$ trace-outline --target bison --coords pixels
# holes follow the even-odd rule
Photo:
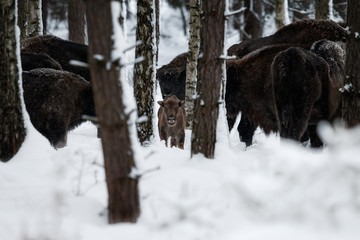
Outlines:
[[[81,62],[88,63],[88,46],[86,45],[69,41],[50,35],[44,35],[42,36],[37,36],[26,39],[21,42],[21,51],[26,52],[43,53],[48,55],[52,58],[56,60],[61,66],[63,70],[77,74],[84,78],[85,80],[90,81],[90,73],[87,67],[80,66],[76,66],[70,63],[71,60],[75,60]]]
[[[163,66],[157,70],[157,78],[159,82],[160,87],[163,99],[170,95],[174,95],[181,100],[185,100],[185,89],[186,73],[186,69],[187,53],[182,53],[173,59],[170,63]]]
[[[165,145],[168,146],[167,141],[170,136],[170,146],[173,147],[173,146],[178,147],[181,149],[184,149],[185,132],[186,115],[184,107],[184,101],[179,99],[173,95],[166,98],[162,101],[157,101],[160,106],[158,113],[158,123],[159,135],[161,140],[165,140]]]
[[[24,71],[22,75],[23,81],[24,99],[26,108],[32,123],[37,130],[48,139],[51,145],[56,148],[65,147],[67,140],[67,132],[73,129],[85,121],[81,116],[86,115],[95,116],[95,110],[92,90],[90,83],[79,76],[69,72],[45,68],[38,68],[30,71]]]
[[[280,131],[279,121],[275,102],[273,82],[271,75],[271,64],[276,55],[280,52],[294,45],[284,44],[279,44],[266,47],[251,53],[241,59],[235,59],[227,60],[227,77],[225,99],[227,113],[226,113],[228,122],[229,130],[233,128],[237,115],[241,112],[241,120],[238,128],[240,140],[245,142],[247,147],[251,145],[254,132],[257,126],[261,127],[265,133],[276,132]]]
[[[263,47],[272,45],[277,44],[282,44],[286,43],[293,44],[299,44],[303,45],[308,49],[310,49],[311,45],[316,41],[323,39],[327,39],[333,41],[344,41],[347,36],[346,30],[336,23],[330,20],[310,19],[306,19],[304,20],[296,21],[279,29],[277,32],[272,35],[265,37],[255,39],[251,40],[247,40],[235,45],[231,46],[227,51],[229,56],[236,56],[240,58],[253,51],[259,49]]]
[[[60,64],[55,60],[48,55],[43,53],[23,52],[21,52],[21,59],[22,69],[23,71],[27,71],[38,68],[50,68],[58,70],[62,70],[62,68]]]
[[[316,125],[321,120],[328,120],[329,116],[328,106],[329,82],[329,67],[324,59],[305,49],[296,47],[292,47],[279,53],[275,58],[272,64],[272,76],[274,83],[274,91],[277,110],[280,123],[280,136],[298,141],[300,141],[306,130],[312,147],[319,147],[323,145],[316,133]]]

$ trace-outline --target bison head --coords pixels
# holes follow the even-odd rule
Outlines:
[[[179,112],[179,108],[183,106],[184,102],[184,100],[180,100],[175,96],[173,95],[168,97],[162,101],[158,101],[158,104],[162,107],[164,108],[164,112],[166,116],[167,122],[169,126],[175,126],[177,118],[178,112]]]

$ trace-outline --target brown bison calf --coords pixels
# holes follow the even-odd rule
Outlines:
[[[170,144],[171,147],[175,146],[184,149],[185,131],[185,122],[186,116],[184,106],[184,101],[179,99],[174,95],[167,98],[162,101],[157,101],[160,106],[158,113],[158,126],[160,138],[161,140],[165,140],[165,144],[167,147],[167,141],[169,137],[171,137]]]

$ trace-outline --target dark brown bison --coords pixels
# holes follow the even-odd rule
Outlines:
[[[280,136],[298,141],[300,141],[306,130],[311,143],[311,147],[320,147],[322,143],[316,132],[316,125],[321,120],[329,120],[329,114],[328,104],[329,96],[329,67],[324,59],[305,49],[296,47],[292,47],[279,53],[275,58],[272,64],[272,76],[274,83],[274,89],[276,105],[278,111],[278,115],[280,123]]]
[[[271,64],[276,55],[280,52],[295,45],[283,44],[266,47],[251,53],[241,59],[237,59],[227,60],[227,78],[225,100],[227,113],[226,114],[230,131],[233,127],[237,116],[241,111],[241,120],[238,129],[240,139],[248,146],[252,144],[252,140],[255,129],[259,126],[263,129],[265,133],[276,132],[280,131],[279,121],[275,102],[273,82],[271,75]]]
[[[160,106],[158,113],[158,123],[159,135],[161,140],[165,140],[165,145],[167,146],[168,137],[170,139],[170,146],[172,147],[174,146],[179,148],[184,149],[185,131],[186,116],[184,106],[184,101],[179,99],[173,95],[168,97],[162,101],[157,101]]]
[[[69,41],[50,35],[44,35],[28,38],[21,42],[21,51],[26,52],[43,53],[48,55],[55,60],[61,65],[62,69],[79,75],[85,79],[85,80],[90,81],[90,75],[88,67],[76,66],[69,62],[73,60],[86,63],[88,62],[88,47],[89,46]]]
[[[51,145],[56,148],[65,147],[67,140],[67,132],[73,129],[85,121],[81,116],[86,115],[95,116],[95,110],[92,91],[90,83],[79,76],[69,72],[56,70],[48,68],[39,68],[29,71],[24,71],[22,75],[23,79],[24,99],[27,111],[29,113],[30,119],[35,128],[50,141]]]
[[[157,79],[159,83],[163,99],[164,99],[168,96],[173,95],[177,96],[181,100],[185,100],[185,89],[186,73],[186,69],[187,53],[182,53],[173,59],[170,63],[163,66],[157,70]]]
[[[62,68],[60,64],[55,60],[48,55],[43,53],[23,52],[21,52],[21,59],[22,69],[23,71],[27,71],[38,68],[50,68],[58,70],[62,70]]]
[[[330,72],[329,101],[329,121],[332,122],[336,119],[341,117],[341,92],[338,90],[343,87],[344,81],[345,69],[345,44],[341,42],[335,42],[327,40],[320,40],[313,44],[310,51],[323,58],[329,66]]]
[[[336,23],[330,20],[310,19],[306,19],[304,20],[296,21],[279,29],[277,32],[272,35],[265,37],[255,39],[251,40],[247,40],[240,43],[232,46],[227,50],[229,56],[236,56],[240,58],[253,51],[269,45],[288,43],[293,44],[300,44],[309,49],[314,42],[323,39],[327,39],[333,41],[344,41],[347,36],[346,32],[342,27]]]

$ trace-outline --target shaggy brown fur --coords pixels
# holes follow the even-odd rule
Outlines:
[[[242,112],[241,121],[238,127],[239,134],[241,141],[245,142],[247,146],[251,145],[254,131],[258,125],[267,133],[271,131],[278,132],[280,129],[275,102],[273,83],[271,75],[271,64],[275,56],[280,52],[292,46],[288,44],[281,44],[263,48],[248,55],[241,59],[227,60],[227,81],[225,98],[229,130],[231,130],[235,122],[238,113]]]
[[[86,67],[75,66],[70,64],[70,60],[75,60],[86,63],[88,62],[88,46],[81,44],[61,39],[57,37],[49,35],[43,35],[29,38],[21,42],[21,52],[28,52],[43,53],[47,54],[58,62],[64,70],[75,73],[81,76],[86,80],[90,81],[90,76],[89,69]]]
[[[165,144],[167,147],[167,142],[169,137],[171,137],[170,144],[171,147],[175,146],[180,148],[184,149],[186,115],[184,107],[184,101],[179,99],[174,95],[167,98],[163,101],[157,101],[160,106],[158,113],[158,126],[160,138],[161,140],[165,140]]]
[[[23,71],[27,71],[38,68],[50,68],[58,70],[62,70],[62,68],[60,64],[55,60],[48,55],[43,53],[22,52],[21,55],[21,59],[22,69]]]
[[[187,53],[182,53],[173,59],[170,63],[163,66],[157,70],[157,79],[159,82],[163,99],[171,95],[176,95],[179,99],[184,100],[185,98],[185,91],[186,69]]]
[[[328,65],[324,59],[302,48],[292,47],[279,53],[275,58],[272,64],[272,75],[274,83],[274,89],[276,105],[281,128],[280,133],[280,137],[289,138],[298,141],[300,141],[307,128],[312,147],[320,147],[322,143],[316,132],[316,124],[321,120],[327,120],[329,117],[328,105],[329,81],[329,69]],[[315,126],[309,129],[308,126]]]
[[[69,72],[56,70],[48,68],[40,68],[29,71],[24,71],[22,75],[23,79],[24,98],[27,111],[29,113],[30,119],[35,128],[50,141],[51,145],[57,148],[66,146],[67,132],[84,122],[82,115],[86,115],[95,116],[95,111],[92,91],[90,83],[79,76]]]
[[[304,45],[308,49],[310,49],[311,45],[316,41],[323,39],[327,39],[333,41],[343,41],[346,39],[347,35],[346,31],[340,26],[334,22],[330,20],[308,19],[294,22],[279,29],[275,34],[265,37],[259,38],[252,40],[248,40],[232,46],[228,49],[228,56],[236,56],[240,58],[253,51],[262,47],[277,44],[289,43],[296,44],[300,44]]]
[[[341,92],[338,90],[343,87],[344,82],[345,68],[345,44],[339,42],[335,42],[327,40],[321,40],[314,43],[311,48],[311,52],[315,53],[318,56],[322,57],[326,61],[329,66],[330,72],[329,100],[329,121],[332,122],[336,119],[341,117]]]

